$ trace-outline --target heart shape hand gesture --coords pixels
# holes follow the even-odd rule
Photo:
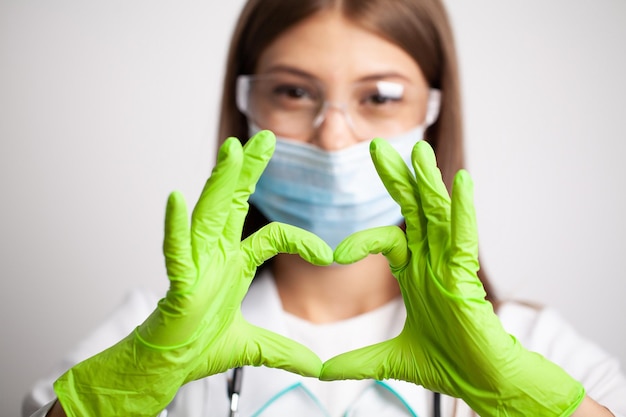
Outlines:
[[[432,149],[426,142],[417,142],[412,155],[414,174],[388,142],[375,138],[370,147],[374,164],[390,195],[400,204],[406,224],[406,233],[396,226],[361,231],[345,239],[334,252],[317,236],[296,227],[272,222],[241,242],[241,235],[250,195],[274,150],[275,140],[273,133],[264,130],[250,139],[243,148],[238,140],[230,137],[220,148],[217,162],[188,223],[185,202],[179,193],[171,194],[166,210],[164,249],[170,289],[147,320],[118,344],[76,365],[55,382],[55,391],[68,416],[100,416],[117,415],[154,416],[167,406],[183,383],[245,365],[264,365],[326,380],[349,379],[402,379],[464,400],[482,416],[569,415],[584,398],[584,388],[556,365],[524,349],[500,324],[477,276],[477,235],[471,179],[465,170],[456,174],[451,198],[443,184]],[[324,363],[309,349],[289,339],[246,322],[239,308],[260,263],[280,252],[293,253],[314,264],[353,263],[372,253],[384,253],[399,283],[408,315],[402,332],[393,339],[340,355]]]

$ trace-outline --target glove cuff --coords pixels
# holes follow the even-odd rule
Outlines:
[[[129,415],[141,417],[155,417],[171,402],[179,388],[183,385],[186,377],[186,369],[176,362],[184,362],[185,351],[166,356],[163,351],[153,350],[138,342],[134,332],[117,344],[90,358],[77,364],[55,381],[53,388],[68,417],[99,417]]]
[[[537,353],[524,350],[521,361],[515,365],[514,371],[505,373],[500,385],[490,394],[480,393],[476,395],[470,395],[464,400],[480,415],[484,417],[496,417],[505,416],[509,417],[534,415],[548,417],[569,417],[580,406],[586,395],[585,390],[581,383],[574,379],[560,367]]]

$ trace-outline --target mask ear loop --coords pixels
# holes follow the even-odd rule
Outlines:
[[[441,103],[441,92],[439,89],[431,88],[429,91],[426,114],[425,119],[425,126],[428,127],[435,123],[439,115]]]

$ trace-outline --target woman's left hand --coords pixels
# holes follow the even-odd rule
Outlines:
[[[372,157],[378,173],[392,197],[400,204],[406,224],[406,233],[397,227],[384,227],[356,233],[340,244],[335,251],[335,261],[344,264],[355,262],[371,253],[383,253],[389,261],[392,272],[399,282],[407,313],[407,318],[402,332],[391,340],[343,354],[329,360],[324,364],[320,378],[324,380],[349,379],[399,379],[419,384],[430,390],[461,398],[482,416],[523,415],[560,416],[570,415],[584,398],[584,388],[560,368],[540,355],[528,351],[513,337],[504,330],[490,303],[485,298],[485,291],[478,277],[478,241],[473,196],[473,185],[468,173],[462,170],[455,176],[451,199],[441,178],[433,150],[428,143],[421,141],[414,146],[412,157],[415,176],[394,149],[383,139],[375,139],[371,146]]]

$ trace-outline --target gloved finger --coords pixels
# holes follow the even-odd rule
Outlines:
[[[256,326],[250,325],[244,332],[250,337],[246,337],[246,342],[243,348],[243,352],[246,352],[245,362],[238,365],[251,365],[258,366],[263,365],[268,367],[284,369],[290,372],[305,376],[318,378],[322,366],[322,362],[320,358],[308,348],[301,344],[293,340],[286,337]]]
[[[241,171],[233,199],[231,212],[226,225],[227,230],[225,232],[226,236],[232,236],[239,244],[244,222],[248,212],[249,206],[248,201],[249,197],[254,191],[257,183],[259,179],[274,151],[276,140],[274,134],[270,131],[264,130],[257,133],[248,140],[243,148],[243,162]]]
[[[370,145],[370,151],[373,162],[378,173],[386,188],[391,196],[399,205],[407,226],[407,234],[410,240],[419,239],[426,234],[425,221],[420,204],[420,200],[417,190],[417,185],[414,176],[405,162],[395,149],[386,141],[386,140],[377,138],[372,141]]]
[[[465,170],[461,170],[455,175],[452,192],[451,225],[451,238],[450,259],[457,269],[453,269],[451,276],[456,281],[455,285],[462,294],[469,295],[474,294],[480,297],[485,293],[477,276],[478,266],[478,235],[475,208],[473,201],[473,183],[470,176]]]
[[[325,381],[352,379],[360,380],[363,379],[371,379],[380,380],[393,377],[390,373],[395,367],[390,365],[391,352],[394,351],[393,347],[394,339],[390,340],[337,355],[323,363],[319,379]]]
[[[217,162],[210,177],[207,181],[192,214],[191,234],[193,242],[194,256],[196,260],[199,253],[205,253],[222,235],[226,220],[230,213],[233,196],[239,178],[243,160],[242,146],[238,139],[230,137],[219,148]]]
[[[415,172],[421,205],[425,216],[427,220],[427,234],[429,238],[429,246],[434,253],[441,249],[447,244],[447,238],[450,234],[450,198],[439,168],[437,166],[436,158],[432,147],[426,141],[420,141],[414,146],[412,154],[412,161]]]
[[[175,291],[184,291],[195,282],[195,269],[192,258],[190,234],[187,207],[183,196],[179,192],[174,192],[169,195],[166,210],[163,249],[167,273],[170,280],[170,290]]]
[[[272,222],[257,231],[241,242],[241,247],[244,252],[247,253],[251,263],[255,268],[268,259],[279,253],[284,253],[297,254],[304,259],[309,262],[316,265],[330,265],[333,261],[333,250],[321,239],[312,233],[294,226],[277,222]]]
[[[409,253],[406,236],[402,230],[396,226],[384,226],[357,232],[349,236],[340,243],[335,250],[334,255],[334,260],[339,264],[350,264],[358,261],[370,254],[382,253],[387,259],[392,269],[400,269],[407,265],[409,258]]]

